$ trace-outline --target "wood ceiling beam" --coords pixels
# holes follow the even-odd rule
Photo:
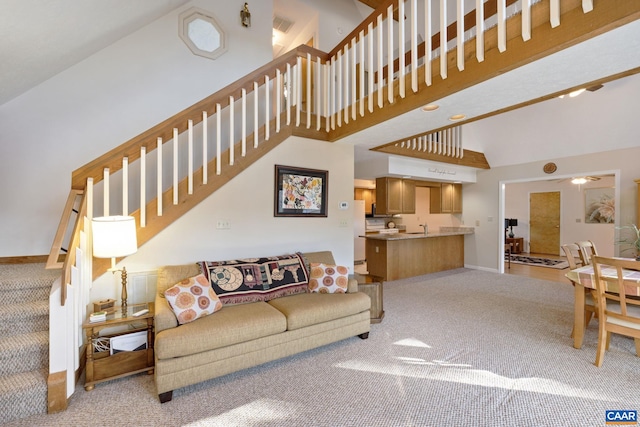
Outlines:
[[[458,158],[415,150],[404,148],[394,145],[387,145],[371,149],[370,150],[389,154],[402,156],[456,165],[460,166],[464,166],[482,169],[491,169],[483,153],[470,150],[464,150],[464,155],[462,158]]]

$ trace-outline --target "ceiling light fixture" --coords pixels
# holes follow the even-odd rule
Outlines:
[[[576,184],[578,185],[585,184],[587,181],[587,179],[583,177],[578,177],[580,178],[573,178],[571,181],[572,184]]]
[[[449,118],[450,121],[459,121],[464,119],[467,117],[463,114],[457,114],[450,117]]]
[[[572,97],[576,97],[581,94],[586,90],[585,88],[581,88],[581,89],[576,90],[569,93],[569,97],[574,98]]]
[[[439,107],[438,105],[434,104],[429,104],[422,107],[422,111],[429,112],[437,110]]]

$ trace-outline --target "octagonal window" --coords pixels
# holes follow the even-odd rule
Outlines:
[[[215,59],[226,52],[226,39],[223,31],[214,18],[212,14],[204,10],[197,8],[192,8],[180,14],[179,21],[179,34],[181,38],[194,54],[212,59]]]

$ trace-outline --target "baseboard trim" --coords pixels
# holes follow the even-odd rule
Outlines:
[[[47,380],[48,408],[48,413],[50,414],[65,411],[67,408],[67,402],[66,391],[67,387],[66,376],[66,371],[60,371],[62,372],[50,373]]]

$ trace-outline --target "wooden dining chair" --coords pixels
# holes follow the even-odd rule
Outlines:
[[[585,241],[581,241],[575,243],[580,247],[580,257],[584,265],[591,264],[592,257],[598,255],[597,250],[595,244],[590,240]]]
[[[577,244],[569,243],[561,245],[566,257],[569,265],[569,269],[573,270],[584,265],[580,255],[580,248]],[[585,287],[585,303],[584,307],[585,315],[584,317],[585,321],[585,330],[594,316],[597,316],[595,290],[589,290]],[[570,337],[574,337],[574,331],[573,330]],[[575,282],[570,281],[573,286],[575,286]]]
[[[640,262],[631,259],[603,257],[595,255],[592,259],[596,289],[599,323],[598,342],[595,365],[599,368],[603,362],[605,351],[609,349],[611,332],[632,337],[635,343],[636,355],[640,357],[640,300],[631,298],[626,295],[640,295],[640,282],[629,280],[624,280],[623,270],[627,274],[631,271],[640,271]],[[615,270],[616,277],[611,276],[611,269]],[[609,270],[607,276],[603,274],[605,268]]]

